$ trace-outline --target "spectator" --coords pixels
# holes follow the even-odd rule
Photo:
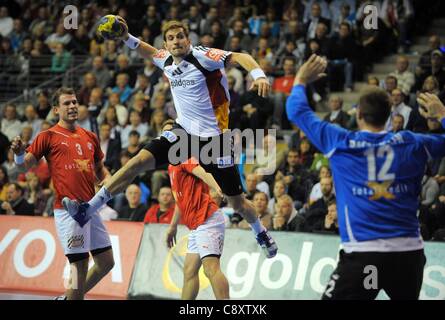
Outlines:
[[[267,116],[272,112],[273,106],[269,100],[260,96],[254,91],[247,91],[241,96],[240,100],[240,104],[242,107],[243,112],[241,116],[241,129],[249,128],[250,129],[254,129],[264,128],[266,124]]]
[[[321,189],[322,197],[313,203],[305,213],[306,222],[305,226],[305,230],[309,232],[324,230],[323,229],[326,215],[328,211],[328,204],[331,200],[335,198],[333,190],[333,183],[331,177],[325,177],[320,180],[320,185]]]
[[[321,189],[321,185],[320,181],[324,178],[331,178],[332,174],[330,168],[327,166],[322,166],[319,171],[319,182],[316,183],[312,188],[309,198],[309,205],[311,205],[323,197],[323,194]],[[335,195],[335,190],[333,192]]]
[[[245,32],[245,27],[244,23],[242,19],[233,22],[231,31],[231,35],[227,37],[226,42],[224,46],[225,50],[231,50],[229,49],[234,47],[231,45],[232,41],[233,38],[237,38],[240,46],[240,48],[239,52],[245,51],[246,52],[251,52],[252,48],[252,40],[249,34]]]
[[[299,160],[301,164],[304,168],[308,170],[311,166],[314,159],[314,156],[312,146],[309,140],[305,137],[300,141],[299,152]]]
[[[336,202],[334,198],[333,201],[332,199],[328,204],[328,211],[325,217],[324,225],[321,229],[321,231],[329,232],[337,234],[339,233],[338,219]]]
[[[125,196],[129,204],[124,206],[120,209],[118,218],[122,220],[135,221],[143,221],[145,212],[147,211],[147,207],[141,202],[141,189],[135,184],[131,184],[126,188]]]
[[[228,85],[230,98],[229,115],[229,129],[240,128],[241,117],[242,111],[240,104],[240,96],[236,88],[236,78],[228,74],[227,79]],[[240,74],[241,78],[241,87],[243,83],[243,79],[242,74]],[[232,70],[236,70],[238,72],[242,73],[235,68],[232,68]]]
[[[281,180],[274,182],[273,195],[273,197],[269,200],[268,205],[268,209],[271,213],[275,212],[275,207],[279,198],[283,195],[286,194],[286,186],[283,181],[279,181]]]
[[[159,12],[156,6],[154,5],[149,5],[147,8],[146,13],[143,19],[142,20],[142,26],[145,26],[149,28],[154,36],[161,34],[161,21],[159,16]],[[150,42],[151,43],[153,43],[154,39],[153,37]]]
[[[154,89],[151,85],[149,78],[144,74],[139,74],[137,77],[136,85],[132,94],[132,100],[131,104],[133,104],[135,99],[138,95],[142,97],[144,101],[149,101],[151,97],[153,89]]]
[[[258,179],[256,174],[255,173],[251,173],[246,176],[246,198],[249,200],[253,200],[254,194],[260,191],[260,190],[257,189]]]
[[[355,13],[355,0],[349,0],[349,3],[343,0],[335,0],[330,4],[333,19],[332,24],[332,33],[338,33],[342,23],[348,23],[351,27],[356,24]],[[335,9],[332,8],[335,7]]]
[[[100,123],[104,121],[108,113],[108,121],[114,122],[113,117],[117,121],[114,124],[110,123],[112,126],[117,125],[124,127],[126,126],[128,119],[128,109],[124,105],[120,104],[119,95],[118,93],[111,93],[108,98],[108,102],[105,108],[102,109],[98,118],[98,122]],[[110,108],[113,111],[109,111]]]
[[[415,79],[414,74],[410,71],[409,70],[409,61],[407,57],[402,55],[398,57],[396,63],[396,70],[390,74],[397,78],[398,86],[406,97],[411,91],[411,89],[415,83]]]
[[[4,37],[8,36],[13,30],[14,26],[14,22],[12,18],[9,15],[9,11],[7,7],[5,6],[1,6],[0,9],[0,35]]]
[[[128,146],[126,149],[127,154],[132,158],[139,153],[140,149],[141,149],[140,144],[140,135],[138,131],[134,130],[132,131],[130,131],[129,136],[128,142]]]
[[[329,47],[327,50],[327,56],[329,60],[329,66],[331,70],[328,74],[333,74],[333,70],[336,70],[340,67],[344,75],[344,89],[349,92],[352,91],[353,73],[353,64],[357,62],[356,56],[358,51],[358,47],[355,40],[352,35],[351,31],[351,27],[349,23],[344,22],[340,24],[338,36],[334,36],[330,41]]]
[[[29,146],[31,142],[33,134],[33,131],[32,126],[26,125],[25,124],[22,128],[22,130],[20,136],[24,145],[25,146]]]
[[[50,71],[53,73],[58,74],[64,73],[69,67],[71,63],[72,59],[71,53],[65,50],[64,45],[61,43],[56,43],[55,48],[54,55],[52,56],[51,65]]]
[[[104,56],[103,54],[104,60],[104,62],[109,69],[114,71],[115,69],[115,65],[118,55],[116,42],[113,40],[106,40],[105,43]],[[110,85],[114,84],[115,83],[115,79],[113,78]]]
[[[111,173],[116,172],[120,168],[119,157],[121,150],[121,144],[119,138],[111,139],[111,126],[106,123],[102,123],[100,127],[99,135],[100,139],[100,146],[102,151],[104,155],[104,164]]]
[[[30,142],[32,142],[36,136],[41,130],[41,127],[43,120],[38,118],[38,115],[33,105],[30,104],[25,107],[25,120],[23,123],[24,126],[31,126],[32,130],[32,136]]]
[[[61,44],[64,46],[67,46],[71,40],[71,34],[67,33],[65,28],[63,24],[61,23],[59,24],[58,24],[56,28],[56,32],[52,34],[46,38],[45,43],[51,51],[51,52],[55,53],[58,51],[57,48],[58,45]]]
[[[89,102],[91,93],[93,89],[97,87],[97,80],[94,74],[90,72],[87,72],[83,77],[83,83],[77,95],[78,100],[80,105],[87,105]]]
[[[260,219],[262,225],[268,230],[272,230],[272,216],[268,208],[268,195],[263,192],[255,192],[253,199],[253,203],[257,217]],[[242,220],[238,225],[238,228],[243,229],[250,230],[251,228],[249,224],[246,220]]]
[[[28,203],[34,206],[34,215],[39,216],[43,215],[47,202],[49,194],[44,192],[39,180],[38,176],[32,172],[28,172],[26,175],[26,188],[24,193],[24,197]]]
[[[17,109],[15,105],[13,104],[7,104],[4,109],[4,117],[1,121],[1,124],[0,131],[8,137],[9,141],[13,141],[11,140],[16,136],[20,135],[23,126],[17,115]]]
[[[380,83],[379,79],[377,77],[373,76],[368,76],[367,84],[371,86],[374,86],[379,87]]]
[[[421,204],[423,206],[430,207],[434,202],[435,201],[439,194],[439,185],[435,179],[428,174],[428,170],[425,171],[427,171],[423,177],[422,180],[421,184],[422,186],[420,198]]]
[[[422,76],[417,79],[417,83],[416,87],[419,88],[424,83],[425,79],[429,76],[434,76],[437,80],[439,84],[439,88],[444,88],[445,84],[445,80],[444,59],[444,54],[439,50],[434,50],[431,55],[431,68],[425,71],[422,75]]]
[[[0,166],[0,201],[6,201],[7,199],[7,192],[9,183],[9,179],[6,168],[4,166]]]
[[[97,85],[101,88],[103,88],[103,89],[107,87],[111,80],[111,75],[109,70],[107,66],[105,65],[103,57],[99,56],[95,56],[93,59],[92,64],[92,68],[91,73],[95,76]]]
[[[0,214],[13,215],[25,215],[30,216],[34,215],[34,206],[26,201],[23,195],[23,190],[21,186],[17,183],[12,183],[8,185],[7,194],[7,201],[3,201],[0,205]]]
[[[130,65],[130,61],[127,55],[123,54],[119,54],[116,60],[115,75],[113,78],[113,83],[117,83],[117,78],[120,74],[124,73],[128,75],[128,83],[130,87],[134,88],[137,79],[137,74],[135,68],[135,67]]]
[[[89,55],[90,39],[87,34],[88,32],[87,30],[85,26],[86,25],[80,24],[74,34],[74,37],[72,37],[67,45],[67,49],[71,51],[73,55]]]
[[[129,123],[123,130],[122,128],[121,137],[121,144],[123,149],[127,148],[129,144],[129,136],[131,131],[137,131],[142,139],[146,139],[148,131],[149,128],[147,124],[141,122],[141,116],[139,112],[134,110],[130,112]]]
[[[93,129],[92,120],[89,114],[88,109],[85,105],[79,105],[78,108],[78,115],[77,124],[81,127],[85,129],[85,130],[94,131]],[[95,130],[96,132],[98,131],[96,130]]]
[[[384,88],[388,93],[390,95],[392,95],[392,91],[398,87],[398,81],[396,77],[392,75],[388,75],[385,79]]]
[[[97,119],[103,107],[103,100],[102,95],[103,97],[103,92],[102,88],[98,87],[96,87],[91,90],[91,93],[87,102],[87,105],[90,116],[94,118],[94,122],[98,123]]]
[[[7,158],[3,165],[6,168],[8,177],[10,181],[17,181],[17,179],[19,175],[19,170],[14,160],[14,154],[12,150],[11,149],[7,149]]]
[[[391,115],[392,116],[397,113],[402,115],[404,119],[403,129],[408,130],[412,129],[414,119],[413,118],[414,113],[411,107],[407,106],[404,102],[404,94],[401,89],[397,89],[392,90],[391,98],[392,108]],[[385,126],[385,129],[388,131],[392,130],[391,116]]]
[[[336,124],[344,128],[348,128],[348,124],[350,120],[350,116],[344,111],[342,109],[343,105],[343,101],[341,97],[335,95],[331,95],[328,102],[328,107],[330,111],[325,117],[324,120],[331,123]]]
[[[46,120],[47,116],[51,109],[51,105],[49,101],[48,94],[46,91],[40,91],[37,95],[37,100],[38,102],[36,106],[36,111],[40,119]]]
[[[173,197],[172,192],[170,187],[162,187],[159,191],[158,204],[153,204],[150,208],[145,214],[144,223],[158,223],[169,224],[173,216],[175,207],[175,203]]]
[[[309,18],[309,4],[306,5],[305,16],[305,20],[304,18],[305,23],[304,28],[306,36],[306,39],[310,39],[315,38],[315,34],[317,26],[321,21],[327,28],[327,32],[330,33],[331,21],[327,18],[322,16],[322,9],[319,3],[314,2],[310,7],[311,9]],[[325,9],[326,14],[329,10],[327,8],[327,12]]]
[[[144,89],[144,94],[149,96],[150,98],[154,96],[154,88],[159,81],[162,77],[163,75],[162,70],[161,70],[155,66],[152,60],[148,59],[147,58],[144,62],[145,66],[143,72],[143,73],[148,80],[149,84],[148,84],[146,89]],[[138,83],[137,83],[136,87],[140,87],[140,83]],[[143,79],[138,79],[138,82],[139,82]]]
[[[118,93],[119,95],[119,100],[121,104],[126,104],[130,97],[133,91],[129,84],[129,78],[128,74],[124,73],[122,73],[117,76],[116,80],[116,84],[113,88],[111,92],[114,93]]]
[[[163,123],[167,120],[164,112],[160,110],[155,110],[152,115],[151,118],[150,124],[150,128],[147,135],[152,138],[155,138],[161,135],[162,131],[162,127]]]
[[[431,36],[430,36],[428,41],[429,45],[429,49],[423,53],[419,59],[416,69],[416,75],[420,77],[431,69],[431,59],[432,53],[436,50],[440,50],[441,46],[441,42],[439,36],[437,35],[433,35]]]
[[[278,128],[282,128],[284,108],[286,99],[290,94],[295,76],[295,59],[291,57],[288,57],[284,59],[283,68],[285,74],[281,77],[277,77],[274,81],[272,86],[273,94],[272,96],[274,104],[273,122]]]
[[[11,33],[7,36],[10,38],[12,49],[17,53],[22,47],[22,45],[24,41],[28,36],[27,32],[25,32],[23,28],[23,24],[22,20],[18,19],[14,19],[13,24],[13,29]]]
[[[392,116],[392,130],[395,134],[396,133],[400,131],[403,130],[404,122],[404,116],[400,114],[397,113]]]
[[[297,211],[293,205],[293,199],[288,195],[282,195],[278,200],[276,207],[276,212],[273,216],[273,230],[278,231],[304,231],[305,220]]]

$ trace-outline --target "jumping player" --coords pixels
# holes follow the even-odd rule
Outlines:
[[[47,160],[54,185],[56,196],[54,207],[54,217],[58,236],[71,267],[70,287],[65,293],[67,300],[79,300],[84,298],[84,294],[94,287],[114,266],[113,253],[109,236],[98,214],[94,213],[89,216],[79,215],[72,217],[63,208],[61,201],[63,197],[68,197],[83,200],[88,200],[94,195],[95,191],[94,187],[95,181],[101,181],[110,176],[109,172],[103,165],[103,156],[97,136],[93,133],[83,129],[75,124],[78,117],[78,102],[74,90],[69,88],[60,88],[55,92],[53,101],[54,111],[59,117],[58,123],[49,129],[38,134],[32,144],[25,150],[20,137],[13,138],[11,147],[15,154],[15,162],[23,171],[35,165],[43,156]],[[95,265],[88,271],[89,252],[91,252]]]
[[[173,130],[164,132],[161,136],[153,140],[112,177],[96,195],[88,203],[80,204],[67,198],[63,204],[72,215],[85,211],[88,216],[126,187],[138,173],[172,162],[169,151],[174,146],[186,147],[193,141],[199,141],[199,147],[198,154],[194,153],[188,154],[182,161],[194,156],[205,170],[213,175],[227,197],[229,204],[237,212],[241,213],[250,224],[258,242],[268,258],[274,257],[277,252],[277,245],[257,217],[252,203],[244,197],[240,177],[233,159],[232,149],[223,147],[227,137],[224,133],[228,128],[229,96],[226,76],[224,70],[224,66],[239,64],[255,78],[251,88],[258,88],[258,94],[265,97],[270,89],[270,85],[264,73],[256,62],[250,55],[203,47],[193,47],[188,36],[188,27],[179,21],[168,21],[163,28],[164,45],[165,49],[159,50],[131,35],[126,32],[122,39],[129,48],[137,50],[142,57],[151,59],[164,73],[169,80],[174,103],[178,116]],[[219,144],[222,149],[230,149],[226,152],[213,153],[210,163],[204,163],[199,152],[209,144]],[[125,20],[119,18],[125,26]]]

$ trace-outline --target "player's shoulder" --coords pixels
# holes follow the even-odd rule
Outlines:
[[[154,60],[155,59],[159,59],[161,60],[166,59],[171,56],[170,52],[168,50],[162,49],[158,49],[154,55],[152,56]]]
[[[192,48],[192,53],[196,58],[206,60],[212,60],[216,62],[221,61],[225,61],[225,60],[231,53],[232,52],[221,50],[222,49],[213,48],[202,46],[197,46]]]
[[[78,134],[89,137],[90,138],[96,140],[98,139],[96,134],[93,132],[89,130],[83,128],[79,126],[75,129],[77,129]]]

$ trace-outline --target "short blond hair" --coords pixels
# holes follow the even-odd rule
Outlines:
[[[187,38],[188,38],[189,34],[189,30],[187,24],[180,21],[174,20],[173,20],[166,22],[162,27],[162,33],[164,41],[166,41],[166,33],[170,30],[182,28]]]

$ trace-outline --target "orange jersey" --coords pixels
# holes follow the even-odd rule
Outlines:
[[[192,170],[199,165],[188,162],[175,166],[169,165],[168,170],[171,182],[172,190],[176,196],[176,202],[181,212],[181,217],[183,222],[189,229],[193,230],[202,224],[219,208],[210,195],[208,185],[200,179],[193,175]]]
[[[62,209],[61,199],[66,196],[72,199],[83,201],[87,201],[93,197],[95,193],[94,183],[96,179],[95,174],[95,164],[103,159],[103,156],[97,136],[93,133],[77,126],[75,130],[71,131],[56,124],[56,125],[45,131],[39,133],[33,142],[26,150],[33,154],[37,160],[44,156],[48,163],[56,194],[54,209]]]

